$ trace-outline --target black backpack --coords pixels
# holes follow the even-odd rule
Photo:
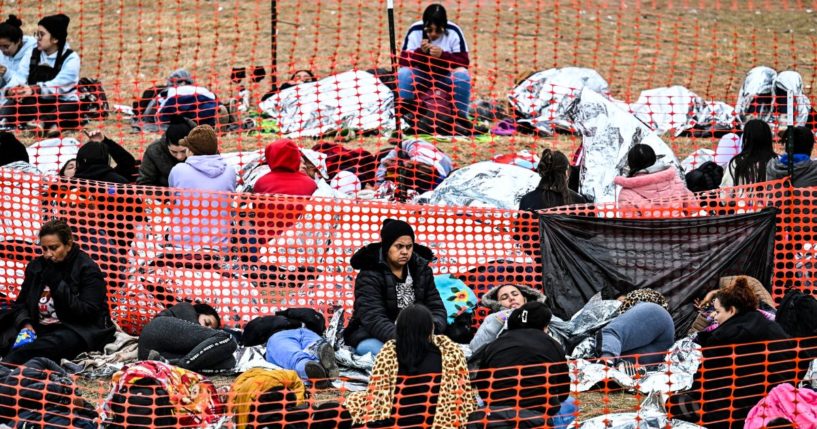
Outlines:
[[[780,304],[776,316],[776,321],[791,337],[808,337],[817,335],[817,299],[813,296],[796,289],[791,289],[786,292],[783,300]]]
[[[93,78],[84,77],[79,80],[77,88],[80,106],[81,115],[88,120],[101,120],[108,116],[109,105],[105,91],[100,81]]]

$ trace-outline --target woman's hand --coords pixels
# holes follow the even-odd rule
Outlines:
[[[22,328],[21,330],[23,330],[27,329],[33,331],[34,331],[34,327],[30,324],[25,324]]]
[[[442,49],[440,47],[433,45],[431,45],[428,52],[431,56],[436,58],[440,58],[442,53]]]
[[[101,143],[104,139],[105,138],[104,133],[100,130],[95,130],[91,131],[83,130],[87,137],[89,142],[96,142]]]

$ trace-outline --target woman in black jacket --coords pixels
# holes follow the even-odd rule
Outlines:
[[[38,234],[43,255],[34,259],[26,268],[24,280],[19,294],[11,309],[0,317],[0,324],[3,328],[2,343],[3,352],[11,351],[5,355],[4,362],[22,364],[35,357],[45,357],[58,362],[62,359],[72,359],[81,353],[100,349],[113,339],[115,328],[110,318],[107,300],[107,291],[105,278],[98,265],[75,244],[71,229],[63,220],[53,220],[44,224]],[[15,331],[34,332],[35,340],[29,343],[12,343]]]
[[[714,299],[715,317],[720,326],[709,332],[699,332],[696,340],[703,348],[703,358],[692,387],[688,392],[671,397],[670,417],[701,424],[711,429],[726,428],[741,428],[750,409],[776,385],[788,382],[796,384],[796,342],[786,341],[789,337],[777,323],[769,320],[757,310],[759,302],[747,280],[743,278],[721,288]]]
[[[544,149],[537,167],[537,171],[541,178],[537,187],[522,197],[519,206],[519,210],[534,211],[567,205],[588,203],[586,199],[579,194],[569,189],[568,184],[570,164],[567,158],[563,153],[549,149]]]
[[[346,344],[356,348],[356,353],[363,356],[367,353],[377,354],[385,342],[395,338],[396,331],[395,322],[399,311],[413,304],[421,304],[427,307],[433,315],[436,332],[445,332],[447,313],[435,285],[432,271],[429,264],[433,259],[433,252],[426,247],[414,243],[414,231],[408,223],[398,220],[386,219],[381,230],[381,242],[369,244],[356,252],[350,260],[353,269],[361,270],[355,281],[353,316],[345,332]]]

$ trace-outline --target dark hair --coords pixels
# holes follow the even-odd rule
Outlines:
[[[435,3],[428,6],[424,11],[422,19],[424,28],[430,25],[436,25],[442,32],[447,32],[447,27],[448,21],[446,9],[440,4]]]
[[[422,362],[430,349],[434,347],[430,339],[434,326],[432,314],[424,305],[414,304],[403,309],[398,315],[396,321],[396,349],[398,365],[402,372],[413,373]]]
[[[544,194],[551,190],[560,193],[562,197],[563,204],[567,205],[572,203],[572,198],[568,186],[566,174],[569,168],[569,162],[566,156],[562,152],[549,149],[544,149],[537,167],[537,171],[541,178],[538,187]]]
[[[63,245],[73,241],[73,234],[71,228],[64,220],[58,219],[53,219],[43,224],[39,232],[38,237],[41,238],[47,235],[57,235]]]
[[[77,159],[76,158],[72,158],[65,162],[61,168],[60,167],[59,174],[61,176],[65,176],[65,171],[69,163],[73,161],[76,164]]]
[[[217,311],[211,306],[205,303],[197,303],[193,305],[195,311],[197,315],[210,315],[215,317],[216,321],[216,327],[221,327],[221,320],[219,315]]]
[[[748,283],[745,277],[737,278],[734,283],[722,287],[717,293],[715,297],[724,309],[735,308],[736,313],[743,313],[749,311],[756,310],[759,304],[759,300]]]
[[[814,145],[814,135],[807,127],[797,126],[799,127],[787,128],[784,134],[784,139],[782,143],[785,145],[787,143],[790,133],[793,133],[793,141],[794,139],[793,150],[793,154],[800,154],[811,155]]]
[[[635,144],[628,153],[627,159],[629,170],[629,177],[633,177],[638,172],[654,165],[657,160],[655,152],[650,146],[643,144]]]
[[[23,39],[22,22],[17,16],[12,14],[4,22],[0,23],[0,39],[7,39],[14,43],[18,43]]]
[[[731,160],[728,167],[736,186],[761,182],[766,181],[766,166],[769,160],[776,157],[773,147],[772,132],[767,122],[758,119],[754,119],[747,122],[744,126],[741,152]]]
[[[291,75],[290,79],[294,79],[298,73],[303,72],[307,73],[312,79],[313,82],[316,79],[314,75],[310,70],[306,69],[299,69],[301,70],[297,70]]]

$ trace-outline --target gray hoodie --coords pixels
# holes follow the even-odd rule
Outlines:
[[[817,163],[813,160],[806,160],[797,162],[794,165],[793,186],[797,187],[810,187],[817,186]],[[781,162],[780,158],[772,158],[767,164],[767,180],[776,180],[788,176],[789,172],[788,168],[788,164]]]
[[[507,284],[496,286],[484,294],[481,300],[481,305],[490,308],[493,312],[484,319],[478,330],[469,345],[473,353],[495,340],[506,328],[506,321],[512,310],[503,308],[499,304],[497,296],[499,289],[507,285]],[[515,285],[526,299],[526,302],[537,301],[544,303],[547,297],[541,292],[527,286],[519,285]]]

